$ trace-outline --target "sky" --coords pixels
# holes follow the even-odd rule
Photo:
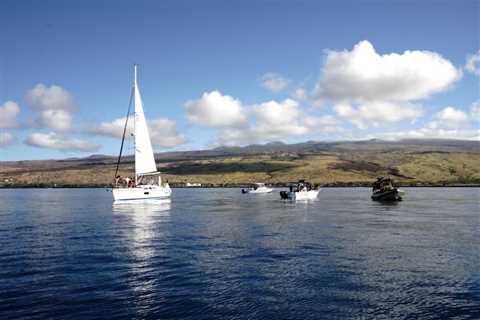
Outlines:
[[[155,151],[190,150],[278,141],[289,143],[311,140],[322,141],[377,139],[438,138],[479,140],[480,98],[480,1],[233,1],[56,1],[2,0],[0,7],[0,160],[54,159],[102,154],[117,155],[133,79],[133,64],[139,64],[139,84],[152,141]],[[127,145],[127,153],[133,152],[131,140]]]

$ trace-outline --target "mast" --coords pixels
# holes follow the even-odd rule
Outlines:
[[[134,83],[132,88],[133,94],[136,97],[133,99],[136,99],[137,86],[137,65],[135,62],[134,67]],[[134,140],[133,144],[134,146],[134,153],[136,153],[136,130],[135,132],[136,124],[136,120],[135,122],[136,116],[136,111],[135,109],[134,114],[133,128]],[[134,161],[135,167],[135,178],[134,182],[136,186],[138,182],[138,178],[136,168],[136,156],[134,157],[135,163]]]

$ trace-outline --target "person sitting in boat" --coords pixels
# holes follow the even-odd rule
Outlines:
[[[128,184],[128,188],[133,188],[135,187],[135,183],[133,179],[129,179]]]
[[[393,184],[391,179],[386,177],[378,177],[376,181],[373,183],[372,190],[373,192],[380,191],[394,190]]]
[[[119,175],[117,175],[115,179],[116,185],[119,185],[124,183],[123,177]]]

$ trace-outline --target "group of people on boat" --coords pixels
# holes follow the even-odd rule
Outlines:
[[[115,179],[115,182],[116,186],[127,188],[132,188],[136,187],[136,183],[134,178],[126,177],[120,176],[122,175],[117,175]]]
[[[301,180],[294,186],[295,185],[290,185],[289,190],[290,188],[290,192],[294,192],[309,191],[313,190],[318,189],[318,186],[315,186],[310,183],[311,182],[306,182],[305,180]]]
[[[402,192],[393,185],[393,180],[388,177],[378,177],[376,181],[372,184],[372,199],[379,201],[401,201],[402,197],[401,196]]]
[[[372,188],[372,192],[381,191],[393,190],[394,188],[392,179],[391,179],[387,177],[378,177],[376,181],[373,183]]]

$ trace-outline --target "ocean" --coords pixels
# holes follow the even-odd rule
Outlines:
[[[315,201],[293,203],[279,200],[279,189],[270,194],[241,194],[240,189],[208,189],[174,189],[171,202],[144,204],[113,204],[111,193],[104,189],[0,189],[0,319],[480,319],[480,188],[406,188],[405,200],[391,205],[371,201],[369,188],[324,188]]]

